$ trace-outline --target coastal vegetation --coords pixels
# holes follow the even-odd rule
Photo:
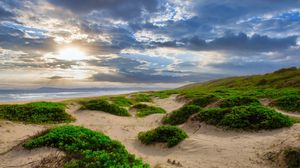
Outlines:
[[[42,123],[47,124],[61,123],[66,122],[70,122],[74,120],[70,115],[65,112],[65,105],[61,103],[47,102],[36,102],[32,103],[24,104],[0,105],[0,119],[3,119],[13,121],[18,121],[27,123],[42,124]]]
[[[137,159],[134,155],[129,153],[123,145],[119,142],[111,139],[107,136],[102,133],[96,132],[82,127],[66,125],[53,128],[42,133],[31,139],[27,140],[23,146],[27,149],[32,149],[42,147],[50,147],[57,148],[63,151],[65,151],[70,161],[65,163],[64,167],[69,168],[110,168],[114,167],[119,168],[150,168],[150,166],[142,161],[141,159]]]
[[[201,109],[202,108],[196,105],[186,105],[179,109],[174,111],[169,114],[168,114],[162,119],[162,123],[164,124],[177,125],[182,124],[187,121],[190,116],[200,111]]]
[[[269,129],[273,129],[292,126],[296,121],[294,119],[284,115],[272,109],[262,106],[253,104],[255,105],[241,106],[237,106],[230,108],[217,108],[205,109],[201,111],[195,116],[195,120],[209,124],[220,126],[227,128],[235,129],[254,130]]]
[[[277,107],[282,110],[284,110],[290,112],[300,112],[300,95],[285,95],[287,96],[280,97],[272,102],[271,105]]]
[[[147,145],[157,143],[167,143],[168,148],[169,147],[172,147],[176,145],[189,136],[181,129],[175,126],[160,126],[156,128],[145,132],[141,132],[138,134],[138,138],[142,143]]]
[[[82,104],[81,110],[96,110],[106,112],[114,115],[123,116],[130,116],[129,112],[124,108],[117,105],[109,102],[108,100],[102,99],[99,99],[95,100],[85,101],[81,102]]]
[[[137,111],[137,116],[140,117],[144,117],[152,114],[159,113],[166,113],[166,111],[162,108],[149,105],[145,104],[138,103],[140,104],[137,104],[131,107],[132,109],[136,109]]]

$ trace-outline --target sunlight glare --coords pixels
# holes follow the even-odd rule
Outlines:
[[[70,47],[68,48],[64,48],[59,51],[58,55],[58,59],[60,59],[70,61],[76,61],[83,60],[87,59],[87,57],[86,53],[82,50],[78,48],[74,47]]]

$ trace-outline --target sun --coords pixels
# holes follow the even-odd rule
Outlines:
[[[85,52],[81,49],[77,47],[66,47],[68,48],[64,48],[60,50],[59,49],[58,56],[57,54],[58,59],[70,61],[76,61],[83,60],[87,59],[87,56]]]

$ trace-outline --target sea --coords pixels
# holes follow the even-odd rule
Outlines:
[[[154,87],[148,88],[139,87],[121,88],[59,88],[45,87],[41,87],[43,88],[31,89],[0,89],[0,103],[10,102],[35,101],[41,100],[64,99],[72,98],[87,97],[91,97],[107,95],[113,95],[130,93],[139,91],[160,90],[167,89],[165,88],[152,88]]]

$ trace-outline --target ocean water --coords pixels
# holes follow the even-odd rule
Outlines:
[[[7,90],[1,90],[0,88],[0,102],[7,102],[28,101],[42,100],[61,99],[71,98],[86,97],[100,96],[107,95],[111,95],[122,94],[140,91],[155,90],[162,90],[159,88],[150,88],[152,89],[146,88],[99,88],[79,88],[73,89],[51,88],[38,88],[40,89],[24,90],[17,90],[13,89]]]

